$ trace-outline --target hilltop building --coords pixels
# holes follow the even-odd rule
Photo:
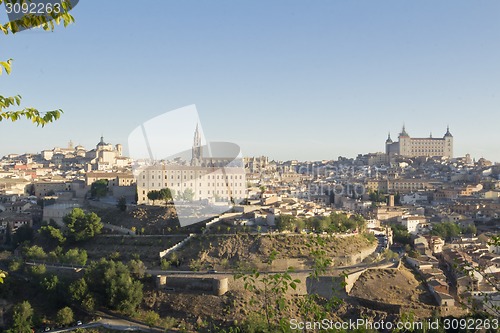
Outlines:
[[[130,162],[129,158],[122,156],[123,149],[122,145],[118,144],[114,146],[111,144],[104,142],[104,138],[101,136],[100,142],[96,144],[96,148],[86,152],[86,156],[90,161],[91,166],[91,170],[97,170],[101,171],[106,170],[110,170],[117,166],[122,168],[128,165]]]
[[[82,168],[87,171],[97,170],[100,171],[105,171],[127,167],[131,162],[128,157],[123,156],[123,148],[121,144],[114,145],[104,142],[103,136],[93,149],[88,151],[81,145],[74,146],[71,140],[66,148],[62,148],[56,147],[49,150],[41,150],[41,163],[51,163],[58,168],[66,169],[74,167],[77,168]],[[32,163],[31,159],[27,159],[26,162],[28,164]]]
[[[239,201],[246,197],[246,182],[245,171],[242,161],[236,161],[235,159],[223,157],[204,157],[204,148],[201,144],[201,136],[197,127],[196,127],[190,161],[175,160],[173,161],[163,161],[143,168],[140,173],[136,176],[138,200],[138,204],[150,204],[147,194],[153,190],[160,190],[164,188],[169,188],[174,196],[190,191],[193,194],[192,199],[196,201],[200,200],[217,201]]]
[[[448,127],[446,132],[442,138],[432,138],[432,132],[428,138],[412,138],[407,132],[404,125],[402,131],[399,135],[397,142],[393,142],[389,133],[386,143],[386,153],[390,156],[399,155],[409,157],[419,157],[423,156],[430,157],[438,156],[452,158],[453,156],[453,136],[450,132]]]

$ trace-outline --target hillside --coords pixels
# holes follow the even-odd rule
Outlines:
[[[424,285],[418,281],[414,274],[408,269],[403,266],[399,270],[391,269],[384,269],[368,270],[361,275],[354,285],[351,291],[350,296],[388,304],[400,305],[403,312],[409,313],[410,312],[414,313],[417,317],[422,318],[430,317],[434,308],[437,304],[432,296]]]
[[[159,266],[159,252],[164,250],[170,247],[184,239],[185,235],[161,236],[139,236],[101,235],[82,244],[79,246],[87,251],[89,260],[98,260],[103,257],[112,257],[125,262],[131,259],[138,258],[143,261],[148,268]]]
[[[234,235],[205,235],[195,237],[175,255],[180,259],[183,268],[196,268],[201,269],[212,268],[221,270],[257,268],[262,269],[285,269],[291,266],[297,269],[302,269],[310,267],[313,259],[311,253],[321,247],[325,252],[325,256],[332,259],[338,263],[348,264],[361,261],[355,258],[365,252],[371,252],[375,243],[360,235],[343,238],[328,236],[319,237],[315,235],[281,234],[270,235],[264,234],[238,234]],[[275,256],[271,267],[267,267],[271,256]]]

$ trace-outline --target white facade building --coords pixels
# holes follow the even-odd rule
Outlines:
[[[416,233],[419,229],[419,224],[425,224],[426,220],[426,218],[422,216],[409,216],[407,217],[402,219],[402,225],[405,226],[409,233]]]
[[[196,128],[190,165],[182,164],[181,160],[176,163],[168,162],[160,162],[154,165],[142,167],[136,178],[138,199],[138,204],[152,204],[146,195],[151,191],[156,190],[158,191],[164,188],[169,188],[175,198],[177,194],[181,194],[188,190],[192,191],[193,195],[193,200],[207,200],[211,202],[231,202],[236,203],[247,197],[246,194],[246,181],[245,172],[242,161],[238,161],[238,159],[224,158],[204,157],[198,128]]]

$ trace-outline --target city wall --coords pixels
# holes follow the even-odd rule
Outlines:
[[[189,234],[185,239],[176,244],[169,248],[159,252],[159,256],[161,260],[163,258],[167,255],[174,251],[178,250],[184,246],[189,240],[195,236],[195,234]],[[214,218],[208,222],[205,223],[205,229],[203,230],[203,234],[204,234],[208,231],[211,226],[223,219],[226,214],[224,214],[219,217]]]
[[[214,278],[172,275],[157,275],[156,280],[156,287],[159,289],[175,291],[179,290],[183,291],[202,292],[209,292],[218,296],[224,295],[229,289],[228,277]]]
[[[167,249],[159,252],[159,256],[161,260],[163,258],[170,253],[179,249],[183,246],[186,245],[184,244],[196,235],[194,234],[190,234],[187,237],[178,243]]]
[[[377,247],[377,243],[373,245],[360,251],[360,252],[353,254],[337,257],[332,258],[333,265],[338,266],[345,266],[354,265],[362,262],[362,261],[373,253],[374,253]]]

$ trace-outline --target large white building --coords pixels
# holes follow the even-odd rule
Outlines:
[[[193,200],[225,201],[227,202],[232,200],[236,202],[246,197],[246,183],[244,169],[239,167],[218,168],[214,167],[190,166],[170,164],[160,164],[147,167],[143,169],[137,178],[138,204],[149,204],[150,202],[147,197],[148,193],[153,190],[160,190],[164,188],[169,188],[173,194],[184,193],[188,188],[194,193]]]
[[[398,155],[412,157],[426,156],[428,157],[439,156],[451,158],[453,157],[453,137],[448,128],[447,131],[442,138],[433,138],[432,134],[427,138],[412,138],[406,131],[404,125],[402,131],[398,137],[398,141],[394,143],[389,134],[389,135],[386,141],[386,153],[389,155]]]
[[[246,181],[245,172],[242,161],[238,163],[233,159],[225,158],[203,157],[203,151],[201,144],[200,135],[197,128],[195,132],[192,156],[190,164],[182,164],[186,161],[178,161],[172,162],[167,161],[157,162],[153,165],[142,167],[136,177],[138,200],[138,204],[150,204],[147,194],[153,190],[160,190],[164,188],[169,188],[174,196],[185,191],[192,191],[193,196],[193,200],[207,200],[213,202],[239,202],[246,197]]]

